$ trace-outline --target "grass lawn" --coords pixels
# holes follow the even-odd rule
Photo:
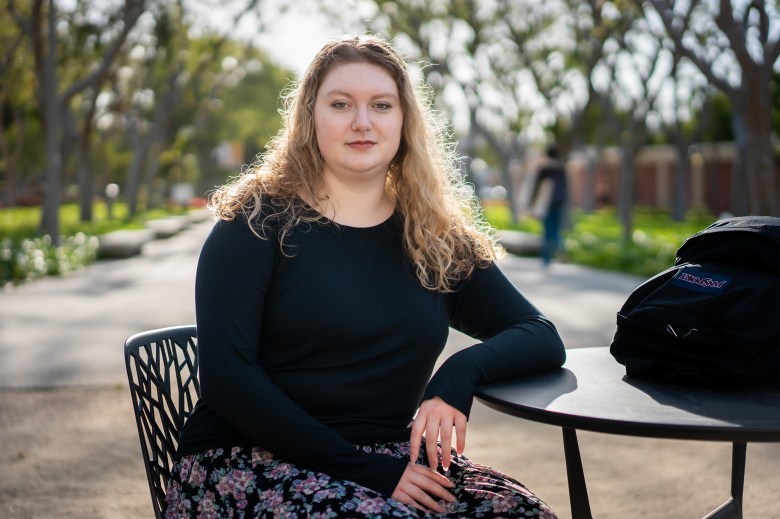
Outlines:
[[[690,214],[684,222],[673,222],[668,212],[638,208],[633,213],[634,222],[631,243],[623,243],[623,228],[613,208],[586,214],[575,210],[571,217],[571,226],[564,230],[565,250],[569,262],[648,277],[668,268],[674,263],[676,252],[685,239],[714,222],[717,218],[704,214]],[[526,218],[517,223],[512,223],[509,209],[503,204],[490,203],[485,205],[485,217],[497,229],[513,229],[537,234],[541,232],[541,225],[536,219]]]
[[[107,206],[103,203],[95,203],[93,222],[80,223],[78,204],[64,204],[60,213],[62,244],[59,248],[51,247],[46,238],[36,235],[40,219],[40,207],[0,209],[0,283],[62,273],[94,261],[96,246],[91,238],[118,229],[143,228],[145,220],[185,213],[189,209],[177,207],[158,209],[141,213],[132,218],[128,217],[126,204],[118,203],[113,206],[113,219],[108,218]],[[683,222],[674,222],[667,212],[637,208],[634,213],[634,227],[631,244],[622,241],[622,226],[613,209],[602,209],[589,214],[574,212],[571,218],[571,226],[564,231],[566,257],[569,262],[649,277],[669,267],[674,263],[676,251],[685,239],[715,221],[714,217],[702,214],[692,214]],[[487,221],[497,229],[512,229],[537,234],[541,233],[541,224],[533,218],[524,218],[513,224],[507,204],[487,202],[484,208]]]
[[[80,210],[78,204],[64,204],[60,210],[60,232],[63,237],[76,235],[78,233],[95,236],[119,229],[142,229],[146,220],[168,216],[172,214],[185,214],[187,210],[179,207],[172,208],[156,209],[139,213],[132,218],[128,217],[127,205],[123,203],[115,203],[112,210],[112,219],[108,219],[108,206],[104,203],[96,203],[93,207],[93,221],[85,223],[80,221]],[[41,215],[41,207],[36,207],[20,207],[0,209],[0,238],[10,238],[16,240],[36,237]]]
[[[129,218],[126,204],[114,204],[112,218],[108,219],[108,207],[103,203],[95,203],[92,222],[81,222],[79,206],[75,204],[64,204],[60,211],[60,246],[54,247],[49,236],[39,236],[38,229],[41,216],[41,207],[24,207],[0,209],[0,286],[10,282],[18,283],[50,275],[65,274],[89,264],[96,259],[98,250],[98,235],[120,229],[142,229],[146,220],[178,214],[184,214],[190,209],[177,207],[146,211]]]

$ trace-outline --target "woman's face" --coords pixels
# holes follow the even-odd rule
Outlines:
[[[335,67],[328,72],[318,90],[314,108],[314,126],[319,149],[325,163],[325,175],[332,175],[348,183],[384,182],[390,163],[398,151],[401,140],[403,116],[398,89],[395,80],[384,68],[368,63],[347,63]]]

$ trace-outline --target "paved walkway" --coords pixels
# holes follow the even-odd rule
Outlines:
[[[151,241],[144,245],[142,255],[127,259],[101,261],[73,275],[63,278],[48,278],[0,291],[0,387],[42,387],[124,383],[126,379],[121,348],[125,338],[140,331],[177,324],[194,323],[194,304],[193,283],[198,251],[212,223],[200,221],[170,239]]]
[[[194,322],[193,283],[198,251],[212,223],[208,221],[194,224],[176,236],[147,243],[141,255],[130,259],[102,261],[66,278],[50,278],[0,291],[0,387],[50,387],[124,383],[125,375],[122,357],[119,353],[124,339],[134,333],[155,328]],[[555,264],[548,270],[541,269],[539,260],[508,255],[501,263],[502,268],[518,287],[556,323],[568,347],[607,345],[614,329],[615,313],[627,295],[641,281],[635,277],[586,269],[573,265]],[[454,333],[449,348],[460,348],[465,339]]]
[[[193,280],[198,252],[211,223],[197,223],[174,237],[145,244],[141,257],[101,262],[67,278],[52,278],[0,291],[0,445],[0,518],[125,518],[150,517],[150,506],[126,384],[122,352],[123,339],[134,333],[153,328],[194,322]],[[632,438],[581,432],[580,440],[594,513],[601,518],[702,517],[728,496],[730,447],[724,444]],[[555,322],[568,348],[608,345],[615,328],[615,313],[640,278],[558,263],[543,271],[537,259],[511,256],[501,260],[501,267],[526,296]],[[560,431],[555,427],[527,422],[502,415],[476,402],[472,411],[466,455],[515,476],[549,502],[562,518],[570,517]],[[780,464],[780,446],[752,445],[748,448],[745,517],[780,518],[777,506],[777,468]],[[443,356],[471,343],[469,338],[453,332]]]

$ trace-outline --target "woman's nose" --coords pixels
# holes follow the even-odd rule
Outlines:
[[[352,127],[353,131],[366,131],[371,129],[372,125],[370,117],[368,107],[359,107],[355,112],[355,116],[353,120]]]

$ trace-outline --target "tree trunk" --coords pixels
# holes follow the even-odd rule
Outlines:
[[[768,101],[771,97],[768,78],[750,77],[743,80],[744,85],[741,106],[744,116],[744,168],[744,175],[747,181],[748,207],[750,214],[779,216],[777,181],[775,159],[771,141],[772,130],[771,113],[768,109]]]
[[[144,10],[144,0],[126,0],[122,12],[121,27],[111,43],[107,45],[100,63],[60,92],[57,71],[58,24],[55,0],[34,0],[32,7],[32,14],[28,22],[17,14],[17,23],[30,34],[35,62],[38,86],[37,101],[43,120],[45,159],[44,174],[44,197],[40,227],[41,232],[50,236],[53,244],[59,245],[59,210],[62,196],[63,164],[63,148],[71,149],[70,141],[64,141],[63,123],[69,123],[69,103],[78,93],[103,81],[108,73],[110,66],[120,51],[129,33]],[[44,23],[44,10],[47,18]]]
[[[734,111],[732,115],[732,121],[735,143],[735,154],[732,166],[731,183],[731,212],[736,215],[745,215],[749,213],[749,209],[747,185],[746,164],[746,124],[744,120],[744,110],[740,110],[736,104],[736,100],[732,99]]]
[[[166,144],[174,111],[180,100],[183,83],[180,79],[181,73],[177,73],[172,75],[169,81],[169,89],[158,108],[153,122],[153,126],[149,134],[149,143],[146,149],[147,157],[145,163],[144,184],[151,194],[153,182],[158,173],[161,156]],[[150,197],[150,208],[155,208],[154,198]]]
[[[596,207],[596,178],[597,152],[589,147],[585,152],[586,161],[585,172],[585,176],[583,186],[582,211],[587,214],[592,213]]]
[[[635,151],[632,143],[625,143],[622,149],[622,173],[620,176],[619,199],[618,203],[619,209],[619,217],[622,224],[622,237],[624,245],[630,244],[633,240],[633,221],[634,189],[635,167]]]
[[[43,202],[40,226],[40,233],[50,236],[52,245],[58,246],[60,241],[59,228],[59,211],[62,193],[61,179],[62,167],[62,160],[60,147],[62,122],[61,105],[57,88],[58,82],[56,66],[57,57],[56,53],[57,47],[56,22],[54,0],[49,0],[46,27],[46,50],[43,55],[42,67],[43,79],[40,85],[44,124],[44,142],[45,156]]]
[[[512,161],[513,157],[511,155],[503,154],[501,156],[501,175],[504,186],[507,192],[507,199],[510,211],[511,219],[514,224],[519,222],[520,215],[516,193],[514,186],[514,180],[511,173]]]
[[[77,174],[79,190],[80,221],[86,223],[91,222],[93,218],[94,192],[94,176],[90,154],[88,145],[84,145],[82,138],[82,144],[78,152],[77,161]]]
[[[471,123],[472,129],[482,135],[488,143],[496,152],[499,156],[501,160],[501,175],[503,184],[507,192],[507,199],[513,224],[518,223],[520,217],[519,204],[516,196],[516,192],[511,172],[512,162],[514,158],[520,156],[521,150],[512,142],[506,144],[500,141],[493,133],[489,131],[480,124],[472,112]]]
[[[136,131],[133,147],[135,151],[131,167],[128,172],[127,189],[127,200],[129,215],[135,215],[138,209],[138,193],[142,187],[146,187],[148,193],[146,209],[150,208],[152,181],[158,172],[160,155],[163,150],[163,146],[174,111],[180,99],[181,92],[184,84],[180,79],[184,71],[181,65],[168,78],[168,89],[155,104],[155,115],[145,136],[138,131],[138,124],[133,125]]]
[[[94,192],[94,174],[90,146],[92,136],[94,127],[93,122],[95,115],[97,98],[101,87],[97,85],[92,90],[92,94],[89,105],[83,116],[83,124],[81,134],[78,141],[77,160],[76,166],[79,189],[80,221],[84,222],[91,222],[93,218]]]
[[[674,180],[672,216],[672,220],[680,222],[685,220],[688,207],[690,169],[689,146],[686,141],[678,141],[675,147],[677,154],[677,165]]]
[[[131,116],[128,126],[128,132],[133,150],[133,158],[131,163],[127,172],[125,191],[126,192],[125,199],[128,211],[128,216],[132,217],[136,215],[138,208],[138,195],[140,187],[143,167],[148,151],[149,140],[144,138],[140,133],[139,122],[137,116]]]
[[[0,120],[6,120],[5,108],[11,108],[14,121],[13,125],[15,129],[15,138],[12,144],[8,137],[8,133],[4,131],[0,131],[0,158],[5,166],[4,170],[5,176],[5,188],[0,199],[0,205],[10,206],[13,205],[19,194],[19,186],[21,174],[21,156],[22,156],[27,119],[18,107],[10,107],[8,103],[0,102]]]
[[[770,31],[771,10],[767,10],[767,2],[748,2],[746,8],[736,9],[737,2],[720,0],[713,20],[730,47],[740,71],[741,84],[736,88],[716,71],[713,63],[706,58],[707,52],[697,52],[683,41],[686,33],[692,33],[689,41],[697,41],[697,29],[675,13],[674,2],[657,0],[650,1],[662,19],[667,31],[674,40],[675,48],[693,63],[715,87],[724,92],[732,102],[734,115],[734,130],[738,153],[732,180],[732,212],[739,215],[750,213],[758,214],[777,215],[780,210],[774,155],[771,144],[771,98],[770,82],[774,66],[780,54],[780,44],[775,31]],[[689,2],[687,12],[692,13],[697,3]],[[708,43],[705,38],[700,44],[706,47]],[[718,48],[723,43],[716,43],[713,47]],[[753,38],[748,37],[752,32]]]

